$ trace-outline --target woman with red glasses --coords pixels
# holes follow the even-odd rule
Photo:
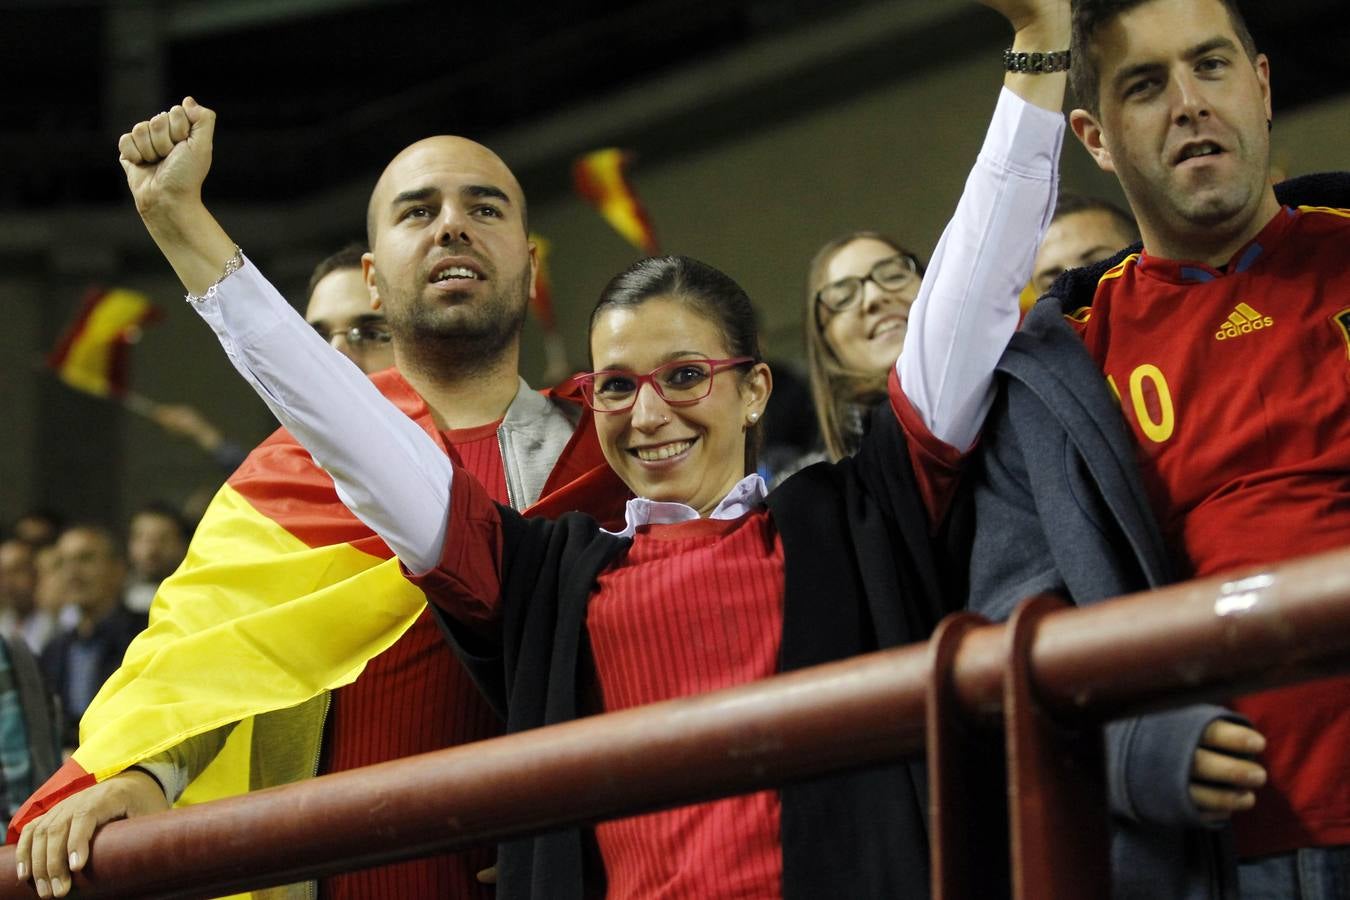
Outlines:
[[[499,505],[334,353],[276,351],[319,340],[223,234],[183,236],[194,257],[240,261],[198,305],[230,350],[232,361],[337,483],[345,503],[391,545],[409,576],[433,599],[459,653],[512,732],[707,691],[926,637],[944,611],[929,543],[929,522],[945,494],[947,471],[969,442],[947,446],[939,436],[977,429],[990,401],[994,355],[975,378],[947,352],[971,315],[1015,327],[1018,297],[1054,202],[1063,75],[1011,75],[965,195],[916,299],[907,344],[891,376],[889,395],[854,457],[803,471],[770,494],[754,468],[758,423],[772,389],[749,298],[732,279],[708,265],[681,256],[644,259],[617,276],[603,290],[589,322],[593,371],[578,378],[607,461],[632,492],[624,528],[608,531],[584,514],[529,520]],[[928,897],[923,780],[915,764],[868,768],[756,793],[514,841],[498,850],[499,897],[662,897]],[[990,0],[1017,26],[1016,49],[1057,51],[1068,41],[1067,0]]]

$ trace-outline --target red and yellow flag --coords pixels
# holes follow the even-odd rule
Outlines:
[[[404,577],[386,545],[341,503],[331,479],[284,429],[260,444],[214,498],[193,538],[185,562],[160,587],[150,611],[149,627],[130,644],[122,665],[104,685],[81,720],[80,744],[69,761],[23,805],[10,824],[9,841],[15,841],[22,826],[66,797],[194,737],[234,724],[221,752],[192,783],[179,805],[207,801],[311,774],[310,763],[292,756],[316,756],[323,715],[310,715],[327,691],[355,681],[369,661],[392,645],[422,613],[427,598]],[[553,493],[609,522],[620,516],[625,493],[603,460],[590,418],[586,415],[550,477],[539,511],[558,513],[556,502],[546,502]],[[427,406],[395,369],[373,378],[384,394],[445,447]]]
[[[1032,282],[1028,282],[1019,295],[1019,308],[1022,315],[1025,316],[1035,304],[1039,298],[1039,294],[1035,286]]]
[[[127,350],[138,338],[142,326],[161,316],[145,294],[125,289],[104,290],[96,288],[86,292],[79,312],[48,358],[48,364],[62,381],[74,388],[101,397],[122,397],[127,389]]]
[[[556,320],[554,315],[552,286],[549,262],[552,246],[550,241],[537,233],[530,233],[529,240],[536,246],[537,264],[534,283],[530,298],[531,308],[536,318],[546,332],[556,332]]]
[[[660,251],[650,219],[629,180],[627,172],[636,155],[629,151],[616,148],[606,148],[586,154],[574,162],[573,171],[575,190],[587,201],[627,240],[648,255],[658,255]]]
[[[531,308],[543,331],[545,359],[544,364],[544,376],[547,382],[559,382],[571,373],[567,358],[565,342],[558,331],[553,302],[551,273],[549,263],[552,247],[551,242],[541,235],[532,233],[529,238],[536,248],[537,266],[533,289],[530,296]]]

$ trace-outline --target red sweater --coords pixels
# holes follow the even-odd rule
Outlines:
[[[428,609],[392,647],[369,663],[357,681],[333,692],[326,728],[322,773],[337,772],[498,736],[505,730],[452,652]],[[320,895],[328,900],[371,900],[375,898],[449,898],[455,900],[493,897],[492,889],[477,882],[475,873],[494,864],[492,848],[477,848],[459,853],[439,855],[330,877],[320,882]],[[444,432],[454,463],[473,475],[497,502],[508,503],[504,470],[496,433],[498,422],[483,427]]]
[[[1350,212],[1285,208],[1222,272],[1201,264],[1132,256],[1101,279],[1090,311],[1074,317],[1087,347],[1121,399],[1124,416],[1137,441],[1139,466],[1154,510],[1183,577],[1206,576],[1350,545],[1350,265]],[[1350,678],[1341,677],[1239,698],[1234,704],[1269,740],[1263,761],[1271,774],[1254,810],[1234,817],[1240,854],[1250,856],[1350,842]]]
[[[681,523],[639,527],[629,552],[601,576],[587,612],[587,626],[604,708],[612,711],[720,689],[774,675],[782,628],[783,568],[782,545],[764,506],[733,520],[700,519]],[[779,849],[779,799],[776,791],[762,791],[597,825],[596,835],[608,877],[609,897],[730,898],[779,897],[782,865]]]

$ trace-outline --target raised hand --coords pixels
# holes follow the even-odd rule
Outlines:
[[[137,124],[118,139],[119,161],[124,170],[139,213],[148,219],[168,210],[174,203],[200,202],[201,186],[211,165],[215,113],[188,96],[182,103]]]
[[[202,204],[201,188],[211,164],[216,114],[187,96],[181,104],[137,124],[118,141],[119,159],[144,224],[190,294],[199,295],[220,278],[226,262],[234,256],[235,244]]]
[[[1012,48],[1015,52],[1042,53],[1068,50],[1071,34],[1071,19],[1070,0],[978,0],[1003,15],[1015,29]],[[1062,72],[1031,74],[1009,72],[1005,77],[1004,86],[1028,102],[1054,112],[1061,111],[1067,82],[1067,73]]]

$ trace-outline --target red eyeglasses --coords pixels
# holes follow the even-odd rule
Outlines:
[[[644,375],[618,370],[605,370],[577,375],[572,379],[580,388],[589,406],[597,412],[608,413],[622,412],[632,407],[643,384],[650,384],[659,396],[668,403],[676,406],[693,404],[707,397],[711,392],[714,376],[718,371],[755,362],[754,357],[742,357],[723,359],[683,359],[664,364]]]

